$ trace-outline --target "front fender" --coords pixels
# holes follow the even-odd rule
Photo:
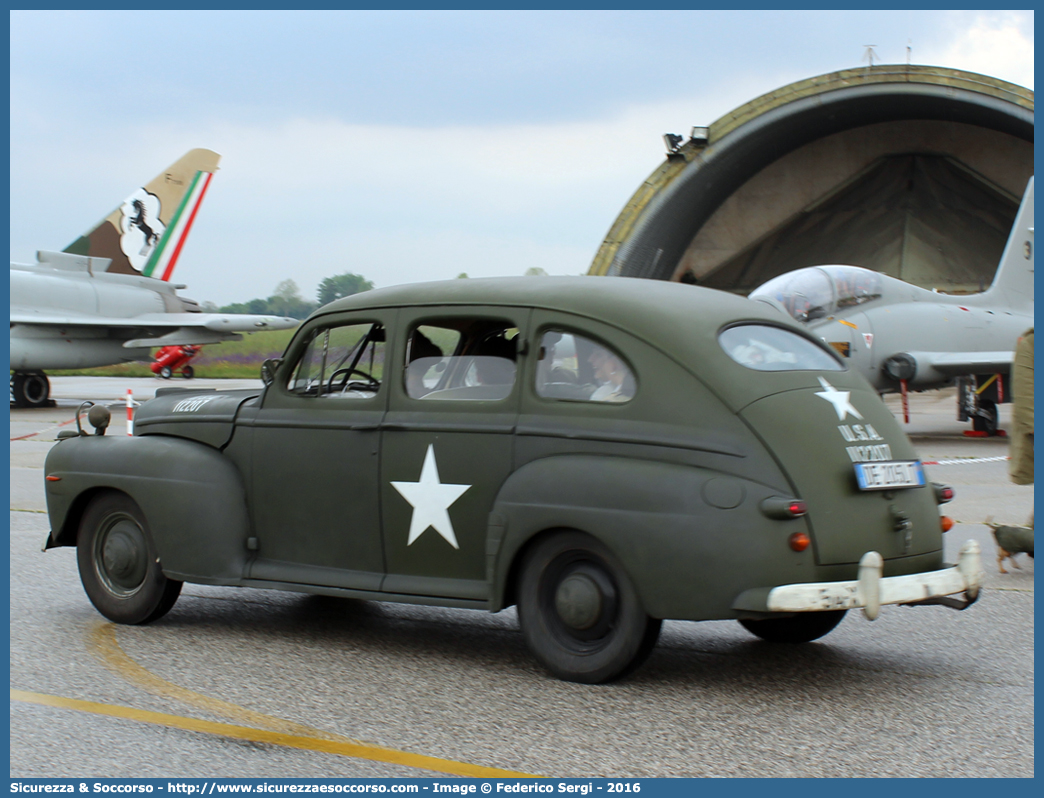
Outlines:
[[[93,493],[106,489],[120,490],[139,504],[148,521],[165,576],[197,582],[232,583],[242,578],[248,553],[247,540],[251,530],[243,481],[235,465],[218,450],[195,441],[156,435],[138,437],[108,436],[75,437],[61,441],[51,449],[45,461],[46,497],[52,532],[47,546],[74,546],[81,516]]]
[[[767,518],[758,508],[760,501],[780,492],[762,484],[704,467],[611,456],[568,455],[539,459],[518,469],[500,490],[490,520],[487,550],[487,578],[492,582],[491,608],[495,611],[514,602],[516,568],[527,544],[543,532],[566,528],[580,530],[597,538],[613,552],[632,580],[647,613],[655,617],[692,620],[733,617],[732,601],[742,586],[761,578],[774,585],[782,570],[797,577],[804,563],[785,543],[793,531],[808,531],[803,519],[781,521]]]

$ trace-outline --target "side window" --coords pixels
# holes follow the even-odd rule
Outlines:
[[[428,325],[422,325],[415,328],[407,338],[406,369],[405,383],[408,397],[421,398],[438,388],[453,355],[460,347],[461,333],[457,330],[447,327]]]
[[[375,395],[381,385],[385,360],[385,330],[380,324],[364,323],[321,328],[316,330],[290,379],[288,390],[292,393],[304,396],[352,398],[368,398]]]
[[[637,386],[633,372],[622,357],[612,349],[583,336],[565,331],[549,330],[542,335],[537,371],[536,390],[540,397],[564,400],[620,403],[629,401],[635,394]]]
[[[464,318],[431,321],[413,328],[407,338],[405,384],[407,395],[413,398],[440,400],[487,401],[504,399],[510,395],[515,381],[518,328],[508,322],[483,319]]]

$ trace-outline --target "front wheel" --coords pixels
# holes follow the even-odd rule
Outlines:
[[[563,532],[541,541],[526,556],[522,564],[518,606],[520,622],[526,642],[536,658],[556,676],[564,680],[585,683],[600,683],[619,678],[633,671],[645,660],[656,643],[662,622],[647,615],[630,580],[611,552],[597,540],[579,532]]]
[[[999,416],[996,403],[988,400],[980,400],[979,405],[972,419],[973,426],[973,430],[977,432],[984,432],[989,435],[996,435],[998,430]]]
[[[17,407],[24,408],[39,408],[49,406],[49,380],[43,372],[18,372],[11,376],[10,384],[11,394]]]
[[[181,591],[182,582],[169,579],[162,573],[144,515],[136,503],[125,494],[112,491],[97,495],[88,506],[81,520],[77,541],[77,560],[81,581],[90,600],[101,614],[113,621],[124,624],[145,624],[160,618],[172,608]]]
[[[741,625],[754,635],[769,642],[780,643],[804,643],[823,637],[835,628],[845,616],[847,610],[835,610],[798,613],[786,618],[755,620],[740,620]]]
[[[170,379],[173,373],[172,369],[168,366],[162,366],[158,372],[160,377],[164,379]]]
[[[182,370],[182,374],[185,379],[192,379],[194,376],[194,370],[192,366],[186,365]]]

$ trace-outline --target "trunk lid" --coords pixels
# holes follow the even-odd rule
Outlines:
[[[866,551],[877,551],[888,561],[939,551],[942,543],[938,508],[931,485],[871,490],[859,488],[855,464],[918,461],[917,452],[884,403],[868,385],[861,388],[837,373],[807,374],[809,386],[764,396],[740,412],[781,464],[799,498],[806,500],[817,564],[825,565],[856,564]]]

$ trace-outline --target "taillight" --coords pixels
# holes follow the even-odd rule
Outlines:
[[[760,504],[760,509],[766,516],[776,519],[785,520],[800,517],[806,515],[808,511],[807,504],[802,500],[776,496],[765,498]]]
[[[941,516],[940,519],[942,532],[947,532],[953,527],[954,523],[953,519],[949,517],[945,516]]]
[[[788,541],[789,545],[794,551],[799,552],[806,550],[811,542],[809,537],[806,533],[798,532],[789,536]]]
[[[955,492],[953,488],[947,485],[940,483],[933,482],[932,487],[937,504],[943,504],[952,500],[955,496]]]

